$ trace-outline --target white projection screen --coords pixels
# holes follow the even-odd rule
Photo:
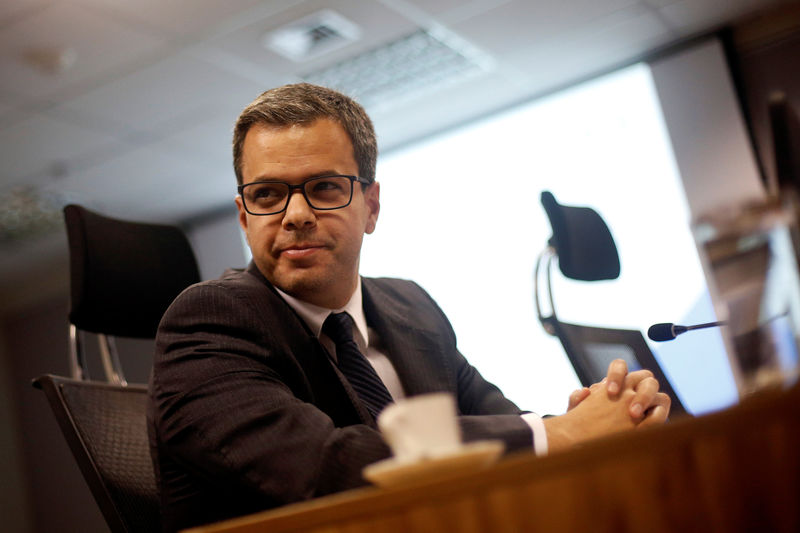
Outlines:
[[[568,280],[554,274],[554,295],[560,318],[574,323],[645,330],[654,322],[700,322],[714,319],[690,226],[692,215],[670,136],[660,98],[670,99],[670,112],[678,114],[679,97],[670,97],[670,87],[657,88],[652,68],[644,62],[432,138],[381,155],[378,166],[382,208],[376,232],[366,238],[361,261],[362,275],[412,278],[430,292],[453,323],[462,354],[521,407],[541,413],[564,413],[568,394],[580,385],[557,339],[547,336],[536,319],[532,279],[535,259],[551,234],[539,197],[542,190],[550,190],[561,204],[593,206],[604,218],[612,231],[621,256],[622,272],[618,280],[588,283]],[[736,394],[718,332],[708,331],[652,348],[687,409],[698,414],[734,403]],[[699,48],[705,60],[719,63],[714,68],[727,72],[722,55],[705,52],[703,46],[718,47],[713,40]],[[738,110],[731,90],[729,95],[709,94],[738,118]],[[667,65],[674,77],[684,60],[676,56],[676,63],[655,64],[656,75]],[[694,78],[692,90],[720,91],[720,87]],[[689,53],[687,65],[699,59]],[[695,63],[686,75],[694,76]]]

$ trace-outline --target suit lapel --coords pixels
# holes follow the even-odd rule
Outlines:
[[[312,397],[308,399],[332,418],[337,426],[363,423],[374,426],[375,422],[358,399],[357,395],[333,361],[330,355],[304,321],[288,303],[278,294],[274,287],[261,273],[252,262],[248,267],[247,271],[266,286],[269,291],[268,299],[272,310],[270,322],[281,328],[285,344],[281,347],[284,352],[291,354],[303,370],[307,381],[307,387]]]
[[[419,318],[420,311],[385,290],[377,279],[362,278],[363,304],[368,325],[376,330],[380,336],[387,355],[398,374],[407,396],[444,391],[456,393],[455,369],[449,367],[447,358],[443,357],[445,338]],[[269,321],[282,329],[282,337],[287,343],[281,348],[293,356],[304,372],[312,395],[311,401],[330,416],[338,426],[361,422],[373,426],[376,424],[358,399],[355,392],[333,362],[326,350],[297,313],[284,301],[252,262],[246,270],[270,290],[268,297],[273,316]]]
[[[442,357],[444,341],[438,332],[428,327],[418,317],[419,310],[411,307],[386,293],[380,286],[377,280],[362,278],[363,305],[368,324],[375,329],[381,338],[389,359],[397,372],[405,391],[409,396],[442,391],[455,392],[454,369],[447,368],[447,359]]]

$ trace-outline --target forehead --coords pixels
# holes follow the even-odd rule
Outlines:
[[[242,173],[245,182],[268,178],[275,179],[301,178],[316,174],[327,172],[343,174],[358,174],[358,168],[354,158],[352,142],[343,128],[335,121],[323,117],[307,125],[276,126],[263,124],[256,124],[251,127],[244,140],[242,154]]]

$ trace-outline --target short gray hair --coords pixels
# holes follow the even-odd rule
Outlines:
[[[321,118],[331,119],[341,125],[349,137],[353,147],[353,156],[359,170],[359,176],[372,182],[375,180],[377,153],[377,139],[372,122],[361,105],[342,93],[323,87],[306,83],[298,83],[279,87],[264,92],[243,110],[235,124],[233,138],[233,164],[238,185],[243,183],[242,169],[243,147],[246,135],[254,124],[263,124],[281,127],[288,127],[294,125],[309,125]]]

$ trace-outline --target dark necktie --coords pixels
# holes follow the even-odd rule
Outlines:
[[[335,342],[337,363],[340,370],[348,380],[371,415],[375,418],[385,406],[393,401],[392,397],[372,366],[359,349],[353,338],[353,320],[347,312],[329,314],[323,325],[322,332]]]

